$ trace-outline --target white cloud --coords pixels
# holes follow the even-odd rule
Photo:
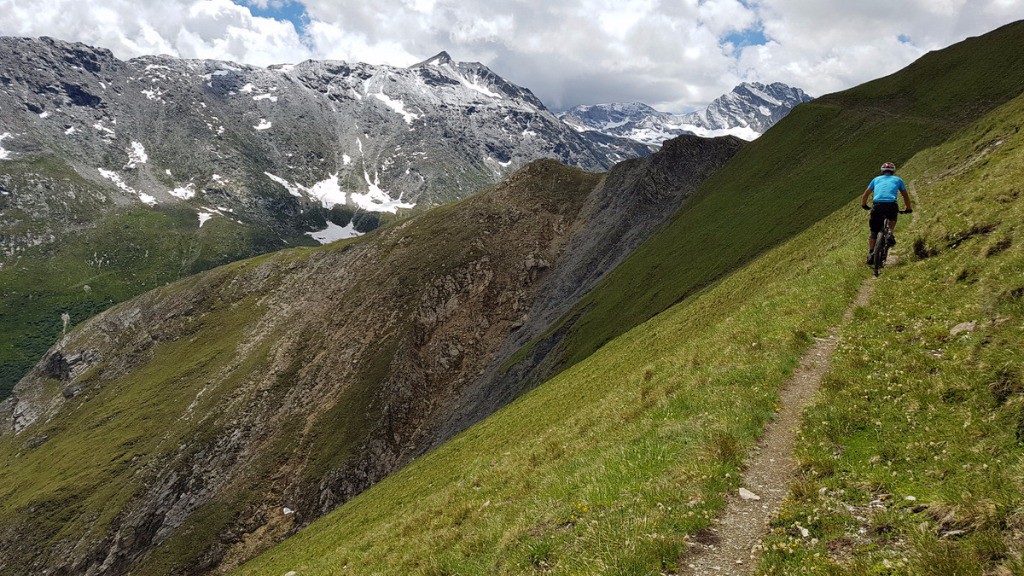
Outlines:
[[[0,34],[11,36],[40,36],[45,35],[107,48],[123,59],[146,54],[166,54],[188,58],[206,58],[228,60],[264,65],[304,59],[313,56],[290,23],[267,18],[253,17],[248,9],[226,0],[168,0],[154,1],[118,0],[51,0],[44,2],[25,0],[0,0]]]
[[[639,100],[667,110],[683,111],[700,106],[744,80],[787,82],[816,95],[842,89],[897,70],[925,53],[1024,17],[1024,0],[726,0],[522,0],[498,3],[491,0],[304,0],[309,20],[302,38],[289,21],[253,17],[247,8],[225,0],[0,0],[0,34],[27,36],[48,35],[110,48],[121,58],[153,53],[237,61],[258,65],[299,61],[309,58],[334,59],[406,66],[446,49],[457,59],[483,62],[508,79],[531,89],[550,106],[558,109],[580,103]],[[761,29],[769,43],[737,48],[724,42],[727,35]],[[246,4],[264,9],[281,8],[284,0],[243,0]]]

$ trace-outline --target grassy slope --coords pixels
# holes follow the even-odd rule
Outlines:
[[[800,451],[803,468],[786,507],[776,524],[762,572],[772,574],[1024,574],[1024,405],[1024,169],[1024,97],[1019,97],[948,144],[919,154],[906,168],[915,181],[921,222],[901,235],[904,264],[886,271],[878,283],[871,307],[861,311],[844,335],[818,404],[806,414]],[[968,321],[977,322],[975,330],[952,335],[951,328]],[[803,538],[798,525],[809,529]]]
[[[540,569],[558,573],[655,574],[675,566],[685,546],[685,536],[705,527],[738,477],[738,461],[772,413],[779,386],[813,336],[835,323],[867,271],[852,263],[861,256],[863,213],[852,208],[833,216],[711,288],[619,338],[592,356],[394,475],[242,569],[238,573],[279,575],[295,569],[302,576],[344,573],[343,565],[353,574],[478,574],[525,573]]]
[[[118,511],[141,487],[141,476],[133,472],[158,458],[175,454],[182,443],[188,442],[193,452],[211,449],[210,419],[181,418],[184,407],[194,400],[193,414],[216,414],[219,403],[239,384],[233,376],[212,385],[198,376],[236,361],[236,348],[244,336],[244,330],[259,313],[259,306],[249,300],[241,302],[206,302],[205,313],[189,326],[196,336],[160,345],[145,369],[105,383],[94,394],[77,400],[79,409],[69,410],[66,416],[33,430],[33,437],[50,439],[31,450],[31,439],[9,435],[0,439],[0,454],[5,454],[0,471],[0,524],[21,526],[26,535],[48,534],[53,545],[65,538],[100,537]],[[251,261],[219,269],[209,282],[215,285],[231,279],[233,268],[251,266]],[[196,283],[191,280],[160,289],[167,295]],[[24,550],[27,559],[39,550]]]
[[[882,161],[890,159],[900,165],[918,151],[943,141],[952,131],[1024,90],[1024,69],[1016,65],[1024,48],[1024,21],[928,55],[896,74],[801,105],[766,134],[741,150],[727,166],[703,184],[670,225],[642,246],[564,318],[574,319],[558,355],[559,364],[566,367],[581,360],[609,340],[658,313],[822,218],[860,194]]]
[[[15,384],[62,334],[61,314],[67,311],[71,320],[69,328],[114,304],[166,283],[202,270],[280,247],[280,239],[216,216],[199,229],[195,211],[186,207],[128,207],[114,208],[82,201],[60,225],[67,230],[75,230],[52,244],[30,248],[7,260],[0,272],[0,385],[0,399],[7,397]],[[97,187],[80,177],[65,165],[45,159],[4,163],[4,171],[28,183],[38,180],[38,173],[55,184],[88,192]],[[22,228],[31,230],[32,224],[26,220]],[[24,216],[4,214],[11,219]]]

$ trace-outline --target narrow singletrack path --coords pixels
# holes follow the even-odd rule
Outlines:
[[[767,532],[772,515],[778,511],[788,492],[796,467],[793,451],[802,413],[815,396],[836,349],[840,330],[851,321],[855,310],[868,304],[874,289],[876,277],[870,276],[863,282],[857,295],[845,312],[840,323],[830,329],[827,337],[818,339],[802,356],[799,366],[780,392],[780,409],[776,418],[767,425],[758,445],[747,460],[742,482],[746,498],[737,493],[730,495],[723,511],[709,529],[697,535],[682,563],[683,573],[695,576],[749,576],[757,566],[760,554],[758,544]],[[914,183],[909,183],[908,188],[915,206],[919,203]],[[897,264],[898,255],[891,254],[889,266]],[[916,225],[919,212],[915,211],[909,224]]]
[[[684,573],[697,576],[712,575],[750,575],[756,566],[759,556],[757,545],[766,533],[771,517],[780,507],[788,492],[796,467],[793,451],[802,412],[815,396],[837,346],[839,330],[853,318],[854,309],[868,304],[876,278],[870,277],[864,281],[855,299],[845,312],[840,324],[831,328],[827,337],[819,338],[802,356],[800,364],[780,393],[780,409],[775,419],[767,425],[757,447],[747,461],[741,487],[753,494],[732,494],[716,522],[706,531],[696,536],[683,564]]]

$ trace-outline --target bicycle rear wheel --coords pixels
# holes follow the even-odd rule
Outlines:
[[[876,234],[874,248],[872,255],[873,265],[873,271],[875,276],[879,275],[880,271],[883,266],[886,253],[886,248],[885,244],[887,240],[884,233],[880,231]]]

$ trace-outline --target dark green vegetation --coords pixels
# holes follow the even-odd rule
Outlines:
[[[265,228],[241,224],[223,217],[213,217],[200,228],[195,209],[187,206],[115,206],[104,199],[104,190],[76,174],[68,165],[49,158],[37,158],[26,161],[6,161],[0,165],[0,174],[13,194],[39,194],[49,216],[44,218],[34,217],[11,205],[10,197],[0,196],[6,240],[24,235],[54,237],[40,245],[23,248],[1,260],[0,280],[0,400],[7,397],[15,384],[63,333],[62,313],[70,316],[69,329],[110,306],[167,283],[212,267],[283,247],[282,239]],[[294,236],[286,239],[293,243],[312,244],[310,237]]]
[[[1024,23],[1016,23],[925,56],[904,70],[840,93],[829,95],[799,106],[764,135],[748,145],[721,170],[703,184],[670,225],[639,248],[549,332],[567,332],[546,362],[556,371],[580,361],[609,340],[722,278],[725,274],[808,227],[860,194],[883,160],[892,160],[899,166],[921,149],[941,142],[953,132],[1024,90],[1024,68],[1017,65],[1024,50]]]
[[[900,234],[902,263],[882,273],[871,306],[860,311],[848,328],[825,381],[821,400],[806,414],[800,450],[801,474],[768,542],[765,574],[1022,574],[1024,545],[1024,214],[1024,97],[1016,98],[949,143],[917,155],[907,167],[919,197],[920,221]]]

